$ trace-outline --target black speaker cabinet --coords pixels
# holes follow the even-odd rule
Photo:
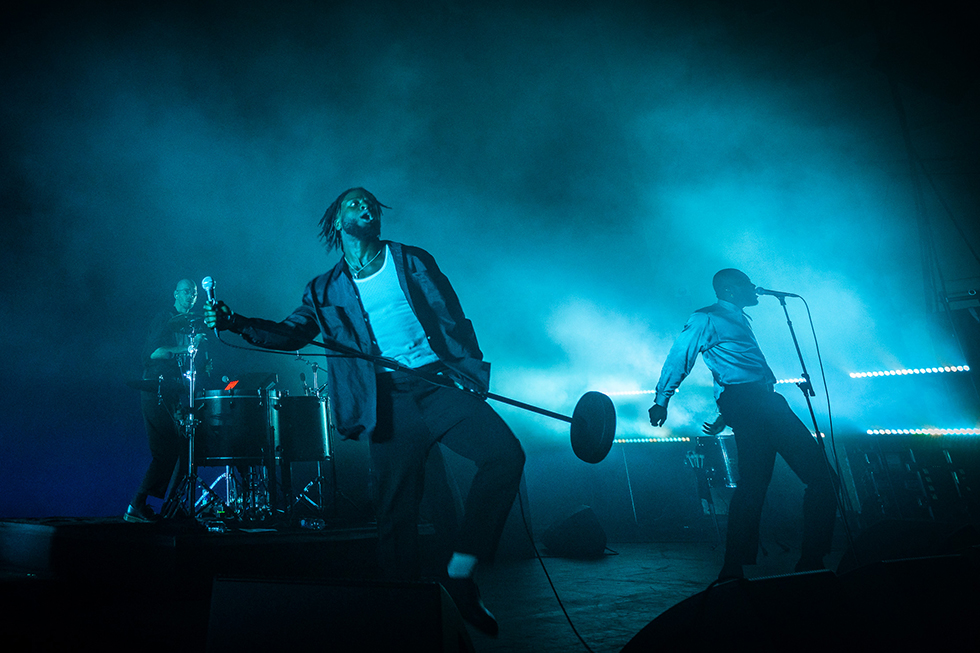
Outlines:
[[[548,528],[542,535],[542,542],[550,554],[560,557],[577,558],[597,558],[603,555],[607,542],[607,537],[593,510],[587,506],[579,506],[570,515],[558,521]]]
[[[648,624],[622,649],[621,653],[638,653],[662,651],[832,651],[974,650],[980,638],[980,624],[975,616],[980,610],[980,567],[976,564],[980,551],[973,549],[959,555],[944,555],[873,563],[838,576],[828,570],[746,580],[736,580],[714,585],[668,609]]]
[[[206,650],[213,653],[267,650],[272,651],[428,651],[451,652],[473,651],[473,645],[454,603],[439,583],[416,583],[239,579],[214,580]]]
[[[827,571],[778,576],[760,579],[730,581],[713,586],[679,603],[663,613],[646,626],[622,649],[622,653],[635,653],[659,651],[756,651],[825,650],[832,650],[840,641],[840,633],[849,631],[851,625],[850,616],[842,604],[842,590],[834,574]]]

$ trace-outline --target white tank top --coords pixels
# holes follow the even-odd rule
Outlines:
[[[362,303],[382,356],[393,359],[407,367],[415,368],[439,361],[438,357],[429,345],[424,330],[411,308],[399,283],[395,266],[391,261],[391,250],[386,246],[385,259],[381,268],[369,277],[354,280],[360,295]]]

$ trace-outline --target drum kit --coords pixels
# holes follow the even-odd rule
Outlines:
[[[163,518],[190,517],[202,522],[212,530],[224,530],[224,524],[233,521],[244,524],[275,523],[291,520],[294,506],[304,504],[306,517],[312,511],[316,517],[309,521],[322,523],[324,515],[323,464],[332,465],[331,442],[334,434],[324,386],[307,387],[305,396],[292,396],[277,389],[275,374],[247,374],[220,389],[198,390],[199,334],[206,332],[201,316],[178,314],[167,324],[181,342],[187,342],[187,351],[177,356],[181,379],[176,383],[183,398],[173,416],[186,449],[177,478],[161,511]],[[291,497],[291,463],[316,463],[316,476],[296,497]],[[161,379],[127,382],[132,388],[157,394],[163,402],[164,387],[172,387]],[[225,470],[205,483],[202,468],[223,468]]]
[[[186,464],[177,486],[172,489],[161,513],[165,517],[188,516],[205,523],[209,530],[225,530],[226,522],[276,524],[295,521],[299,511],[308,518],[312,509],[315,518],[303,520],[320,529],[326,517],[323,465],[327,464],[334,511],[337,505],[336,472],[331,444],[335,437],[326,385],[319,385],[316,376],[320,366],[312,362],[314,377],[312,387],[301,374],[306,394],[293,396],[277,389],[275,374],[247,375],[222,389],[197,391],[197,335],[205,331],[201,318],[178,314],[169,324],[174,331],[188,336],[190,344],[181,364],[188,404],[174,417],[187,446]],[[609,452],[615,434],[616,416],[612,401],[600,392],[589,392],[581,397],[570,417],[489,392],[487,398],[570,423],[572,451],[582,460],[594,464],[603,460]],[[354,351],[336,343],[311,343],[344,355],[366,359],[382,367],[430,378],[390,359]],[[297,496],[292,496],[291,463],[316,463],[316,475]],[[225,467],[224,471],[209,485],[198,474],[200,467]],[[428,379],[451,388],[445,376]],[[156,391],[156,380],[153,388],[138,386],[143,390]]]
[[[186,418],[193,421],[187,443],[195,448],[195,465],[207,467],[226,467],[224,471],[199,498],[176,491],[173,496],[182,498],[184,510],[195,516],[230,517],[246,523],[291,518],[291,510],[299,500],[322,512],[322,472],[318,465],[332,463],[331,448],[332,430],[326,396],[290,396],[271,387],[235,388],[207,391],[196,401],[195,411]],[[314,462],[318,464],[317,476],[298,497],[283,496],[277,489],[287,493],[291,490],[291,464],[297,462]],[[194,469],[190,469],[185,482],[197,481]],[[224,498],[216,494],[216,487],[224,481]],[[310,494],[313,489],[319,490],[315,498]]]

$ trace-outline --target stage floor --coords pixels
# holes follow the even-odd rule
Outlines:
[[[289,582],[342,582],[374,576],[374,532],[370,526],[331,528],[318,532],[299,530],[213,533],[200,529],[125,524],[120,520],[0,520],[0,559],[3,565],[2,597],[4,606],[4,650],[49,650],[93,644],[104,650],[165,650],[204,651],[207,643],[213,577],[274,578]],[[556,557],[507,557],[481,572],[480,585],[486,605],[498,618],[501,633],[494,639],[468,628],[475,651],[532,651],[542,653],[588,650],[605,653],[620,651],[658,616],[706,589],[715,578],[722,564],[723,545],[699,542],[610,542],[603,556],[588,561]],[[780,549],[760,558],[760,565],[745,568],[756,588],[792,571],[798,552]],[[979,586],[976,572],[954,589],[963,608],[976,611]],[[308,629],[317,636],[315,650],[330,650],[331,630],[316,623],[290,623],[287,627]],[[268,606],[267,628],[277,628],[282,606]],[[845,552],[842,546],[826,559],[831,569],[836,569]],[[384,612],[371,616],[384,629]],[[970,564],[977,569],[976,547]],[[699,627],[712,629],[710,618]]]

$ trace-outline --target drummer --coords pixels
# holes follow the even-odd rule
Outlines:
[[[157,313],[150,324],[146,341],[142,352],[144,388],[141,392],[141,406],[152,459],[142,481],[124,515],[125,522],[142,523],[155,521],[158,517],[147,504],[148,495],[163,499],[176,466],[178,470],[175,488],[185,466],[176,464],[185,457],[185,440],[181,438],[178,426],[184,375],[186,371],[189,345],[200,346],[204,338],[202,317],[190,313],[197,300],[197,287],[194,281],[185,278],[176,285],[173,305]]]

